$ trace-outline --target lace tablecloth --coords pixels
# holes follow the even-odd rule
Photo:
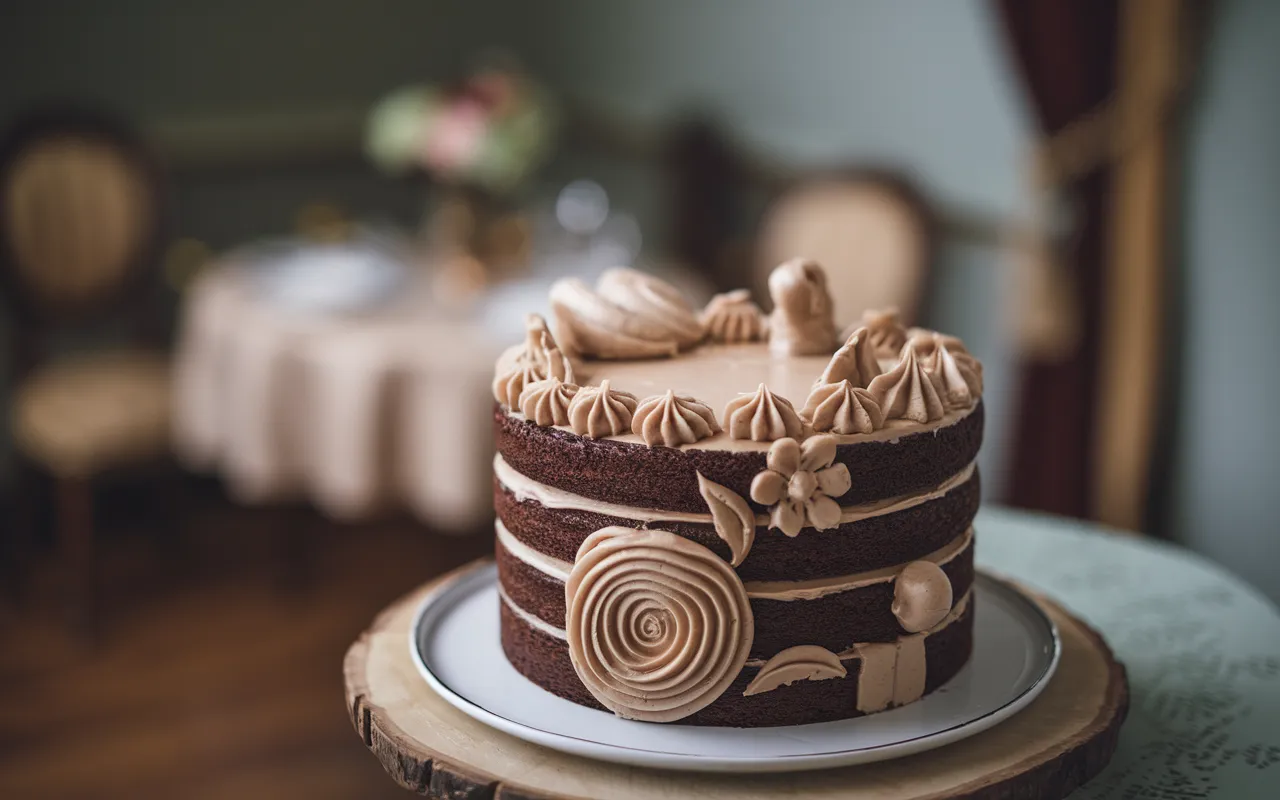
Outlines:
[[[979,565],[1006,574],[1053,597],[1096,627],[1126,666],[1131,690],[1131,706],[1115,757],[1106,770],[1072,797],[1144,800],[1189,800],[1193,798],[1280,798],[1280,613],[1266,598],[1231,574],[1183,549],[1140,538],[1105,533],[1083,523],[998,509],[984,509],[977,521]]]
[[[498,347],[469,322],[442,319],[424,298],[408,292],[385,308],[354,315],[297,313],[274,306],[254,291],[243,273],[224,267],[205,274],[192,288],[183,319],[174,370],[174,441],[179,456],[192,467],[221,471],[234,497],[249,504],[305,496],[335,519],[356,518],[392,505],[406,506],[428,523],[459,528],[474,526],[491,515],[491,398],[489,384]]]

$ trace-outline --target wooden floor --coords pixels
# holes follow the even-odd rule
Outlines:
[[[48,554],[39,555],[23,605],[0,603],[0,798],[394,798],[410,796],[391,782],[354,732],[344,709],[341,665],[345,649],[383,606],[428,578],[490,550],[492,538],[481,533],[458,538],[434,534],[407,520],[355,527],[331,526],[304,512],[255,512],[231,507],[209,491],[186,516],[183,550],[159,547],[143,521],[104,534],[102,626],[94,644],[72,635],[56,607],[58,566]],[[295,576],[282,554],[280,530],[304,521],[304,537],[293,546],[310,554],[308,570]]]

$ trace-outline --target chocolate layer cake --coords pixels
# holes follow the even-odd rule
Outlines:
[[[494,385],[497,444],[494,486],[503,650],[516,669],[539,686],[574,702],[644,721],[744,727],[799,724],[853,717],[912,702],[949,680],[970,658],[973,623],[973,526],[980,490],[975,460],[983,433],[982,367],[957,338],[900,324],[893,312],[868,312],[862,322],[837,332],[821,268],[799,259],[777,268],[769,280],[774,309],[767,317],[742,291],[717,296],[699,315],[669,285],[632,270],[608,270],[594,288],[572,279],[552,287],[552,324],[531,315],[526,340],[499,358]]]

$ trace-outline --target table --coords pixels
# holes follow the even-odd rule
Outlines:
[[[1100,630],[1129,674],[1129,711],[1110,765],[1072,796],[1084,798],[1280,797],[1280,614],[1260,594],[1221,569],[1181,549],[1063,519],[987,507],[977,519],[979,564],[1053,598]],[[1105,716],[1085,737],[1096,699],[1108,694],[1106,659],[1099,656],[1094,635],[1065,612],[1051,610],[1063,631],[1065,646],[1061,675],[1032,706],[1006,723],[969,740],[899,762],[783,776],[694,776],[618,767],[601,768],[493,733],[449,708],[427,707],[429,689],[408,667],[390,678],[392,699],[401,713],[390,725],[440,734],[450,747],[463,747],[476,736],[489,736],[482,757],[495,765],[525,764],[524,782],[552,782],[563,795],[588,785],[579,773],[557,783],[565,770],[603,771],[637,797],[659,791],[675,797],[695,789],[704,796],[891,797],[906,784],[935,792],[945,781],[922,782],[920,775],[943,764],[968,765],[976,757],[1028,742],[1047,725],[1070,722],[1073,741],[1099,740],[1109,754]],[[380,650],[408,658],[405,633],[415,600],[411,597],[388,609],[348,653],[346,668],[349,709],[364,740],[404,783],[476,785],[473,778],[444,771],[414,776],[413,764],[379,728],[387,686],[369,687],[361,670]],[[974,788],[973,775],[960,775],[965,766],[953,766],[966,795],[1001,796],[999,787]],[[1097,771],[1078,759],[1060,774]],[[1124,697],[1111,697],[1100,705],[1123,706]]]
[[[234,264],[223,264],[204,273],[190,289],[174,361],[173,436],[178,457],[194,468],[221,472],[236,500],[256,504],[303,496],[335,519],[354,519],[391,506],[406,506],[426,522],[452,530],[472,528],[491,515],[491,403],[489,386],[493,362],[500,348],[473,322],[433,306],[424,287],[403,293],[395,302],[365,314],[309,314],[278,309],[260,296]]]
[[[1058,600],[1099,630],[1127,669],[1132,702],[1116,754],[1106,770],[1072,797],[1183,800],[1202,798],[1280,797],[1280,612],[1260,593],[1223,569],[1184,549],[1143,538],[1105,531],[1073,520],[988,507],[979,514],[977,559],[981,567],[1010,575]]]

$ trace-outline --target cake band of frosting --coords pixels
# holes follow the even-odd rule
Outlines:
[[[970,407],[948,410],[939,418],[923,423],[905,419],[896,419],[886,422],[882,428],[869,433],[840,434],[832,433],[839,445],[845,445],[876,442],[895,442],[902,438],[918,434],[933,432],[955,425],[970,416],[976,407],[977,403]],[[766,452],[772,440],[758,441],[747,438],[734,438],[726,431],[718,431],[706,438],[678,445],[677,449],[717,450],[735,452]],[[602,437],[610,441],[646,445],[644,437],[633,433]],[[504,406],[503,411],[509,418],[520,421],[533,421],[518,409]],[[542,426],[570,433],[575,433],[571,425],[564,424]]]
[[[743,584],[749,598],[779,601],[810,600],[875,584],[891,582],[905,564],[892,566],[849,575],[803,581],[751,581]],[[496,539],[512,557],[560,583],[567,581],[573,565],[543,553],[518,540],[500,520],[495,520]],[[939,549],[917,560],[929,561],[943,567],[967,548],[973,540],[973,530],[971,526],[961,536]]]
[[[912,702],[924,694],[927,678],[925,639],[946,629],[964,616],[971,602],[971,589],[955,602],[947,616],[926,631],[900,637],[894,642],[858,643],[835,655],[841,662],[860,661],[862,665],[858,671],[857,710],[867,713]],[[549,624],[521,608],[499,589],[500,601],[525,624],[560,641],[566,640],[566,632]],[[747,660],[743,669],[760,669],[768,659],[758,657]]]
[[[511,599],[499,585],[498,592],[501,601],[518,617],[527,624],[552,637],[563,640],[567,639],[566,631],[551,624],[522,608]],[[963,614],[971,600],[972,588],[955,602],[947,616],[926,631],[901,637],[899,639],[907,639],[917,636],[927,636],[945,629]],[[842,661],[861,658],[869,644],[887,644],[885,643],[858,643],[835,655]],[[763,665],[768,659],[756,657],[747,660],[746,667],[758,667]]]
[[[589,498],[538,482],[522,474],[509,465],[500,454],[496,454],[493,463],[494,472],[500,484],[520,501],[533,500],[548,508],[584,511],[608,516],[645,522],[668,522],[713,523],[712,513],[685,512],[632,507]],[[938,499],[971,479],[976,469],[976,461],[972,461],[962,470],[931,490],[888,499],[841,507],[840,525],[902,511]],[[768,527],[769,514],[756,514],[757,527]]]

